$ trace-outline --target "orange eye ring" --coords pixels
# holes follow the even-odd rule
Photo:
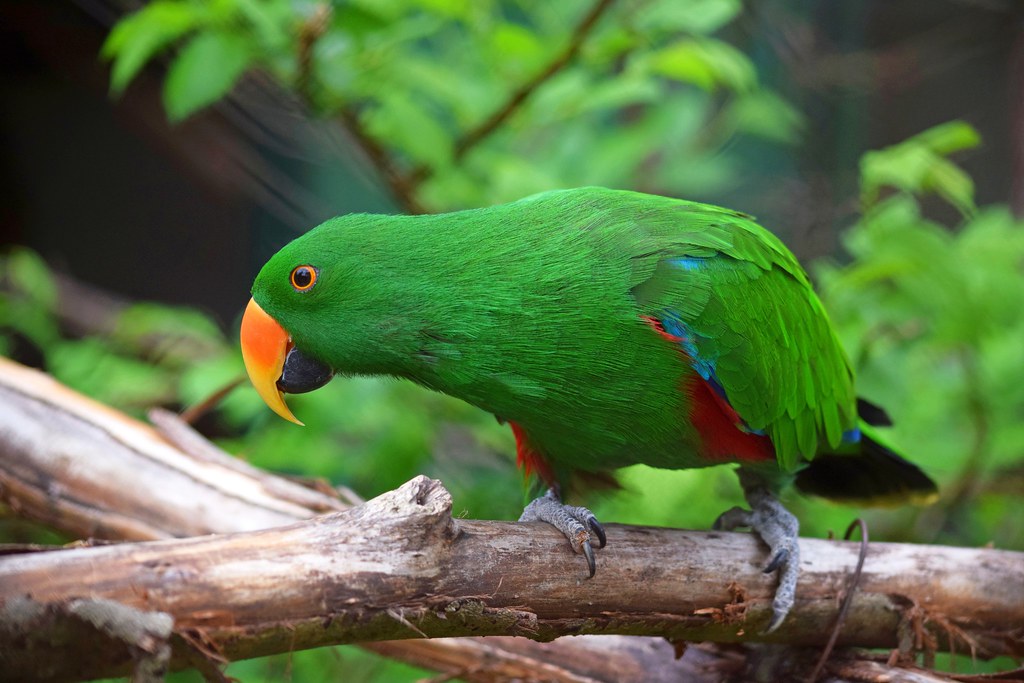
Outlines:
[[[310,265],[300,265],[293,269],[290,275],[290,282],[293,288],[299,292],[305,292],[310,290],[314,285],[318,278],[318,269]]]

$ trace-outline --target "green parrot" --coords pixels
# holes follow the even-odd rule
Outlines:
[[[560,493],[573,477],[641,463],[659,468],[678,469],[735,463],[750,510],[734,508],[717,519],[716,528],[750,527],[772,550],[765,572],[780,572],[768,631],[778,627],[793,604],[799,567],[798,522],[775,498],[780,488],[792,481],[802,491],[845,502],[926,502],[936,495],[936,486],[921,470],[882,444],[875,428],[888,422],[882,410],[856,398],[853,372],[805,272],[780,240],[741,212],[677,199],[593,187],[547,192],[499,206],[428,216],[353,215],[331,219],[282,248],[259,272],[240,328],[243,357],[253,385],[273,411],[297,423],[281,394],[314,390],[336,375],[392,375],[456,397],[506,420],[515,434],[519,466],[548,489],[525,508],[521,521],[546,521],[562,531],[595,573],[594,548],[606,544],[604,529],[588,509],[563,504]]]

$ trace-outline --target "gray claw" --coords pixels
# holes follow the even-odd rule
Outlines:
[[[771,633],[777,629],[782,624],[786,617],[786,614],[778,611],[774,611],[768,625],[764,631],[765,635]]]
[[[778,583],[772,604],[772,616],[765,632],[770,633],[779,627],[794,604],[800,563],[799,532],[799,523],[755,476],[741,468],[739,472],[741,482],[750,510],[735,507],[721,515],[715,523],[715,529],[731,530],[740,527],[750,527],[771,549],[771,558],[763,569],[764,573],[778,573]]]
[[[762,571],[766,574],[772,573],[778,569],[781,566],[787,562],[789,555],[789,550],[786,548],[780,548],[775,554]]]
[[[603,526],[595,517],[591,516],[587,521],[590,528],[598,540],[598,548],[604,548],[607,542],[606,534]],[[593,571],[590,575],[593,576]]]
[[[584,507],[576,507],[563,504],[555,489],[549,489],[545,494],[528,504],[520,517],[521,522],[542,521],[552,525],[566,536],[575,552],[584,554],[587,562],[590,578],[596,574],[596,562],[594,552],[594,545],[591,541],[592,537],[597,541],[597,548],[603,548],[606,543],[605,530],[590,510]]]
[[[737,528],[744,527],[751,527],[753,524],[753,513],[737,506],[730,509],[720,515],[713,523],[712,528],[717,531],[731,531]]]
[[[596,562],[591,542],[587,540],[582,542],[582,551],[585,556],[589,570],[589,578],[594,578],[596,571]]]

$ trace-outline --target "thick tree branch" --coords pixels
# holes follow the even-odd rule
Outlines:
[[[544,525],[452,519],[450,495],[437,480],[421,477],[356,508],[278,528],[159,542],[125,544],[13,555],[0,562],[0,598],[6,605],[26,595],[41,605],[62,605],[84,598],[172,616],[176,633],[198,633],[228,660],[337,643],[410,638],[510,634],[546,641],[559,636],[589,633],[658,635],[688,641],[766,641],[820,645],[826,641],[840,592],[857,558],[855,543],[802,539],[803,578],[796,607],[779,632],[764,634],[774,582],[762,573],[763,551],[752,536],[608,525],[609,542],[601,572],[589,581],[557,532]],[[1024,623],[1020,586],[1024,584],[1024,553],[875,543],[841,640],[848,645],[896,648],[903,618],[911,605],[949,622],[962,639],[990,652],[1024,654],[1011,626]],[[34,666],[41,653],[22,648],[5,663],[8,672]]]
[[[16,509],[82,535],[137,539],[236,531],[244,533],[200,539],[10,556],[0,559],[4,611],[29,591],[33,601],[18,608],[62,616],[73,599],[116,603],[147,613],[164,612],[174,617],[174,665],[226,657],[251,656],[333,642],[446,634],[519,633],[542,639],[566,633],[655,633],[687,639],[758,639],[773,582],[759,572],[764,552],[750,536],[613,526],[598,578],[585,580],[580,561],[553,530],[513,524],[450,519],[444,490],[420,479],[372,505],[283,528],[255,531],[345,507],[336,499],[269,475],[214,450],[175,448],[149,428],[67,390],[41,374],[0,359],[0,498]],[[922,633],[943,647],[953,633],[960,651],[1022,653],[1024,555],[999,551],[874,544],[841,642],[890,647]],[[372,648],[473,679],[494,680],[489,668],[530,666],[562,671],[554,680],[631,680],[601,677],[574,664],[602,647],[586,638],[534,646],[519,639],[463,639],[381,643]],[[776,641],[811,645],[824,642],[856,554],[856,544],[807,540],[798,607]],[[643,667],[638,652],[664,652],[663,640],[640,640],[638,645],[608,652],[607,671]],[[666,657],[661,671],[681,672],[712,656],[721,664],[745,655],[691,649],[677,665]],[[80,662],[62,643],[60,660]],[[126,667],[136,649],[111,665]],[[464,663],[475,659],[481,666],[470,671]]]

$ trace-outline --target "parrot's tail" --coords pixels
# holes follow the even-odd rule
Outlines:
[[[899,455],[882,441],[873,426],[891,424],[883,411],[862,400],[858,405],[860,416],[860,439],[857,443],[845,445],[837,453],[819,453],[804,469],[797,473],[795,483],[802,492],[849,504],[878,506],[899,505],[910,503],[924,505],[935,501],[938,495],[937,485],[921,469]]]

